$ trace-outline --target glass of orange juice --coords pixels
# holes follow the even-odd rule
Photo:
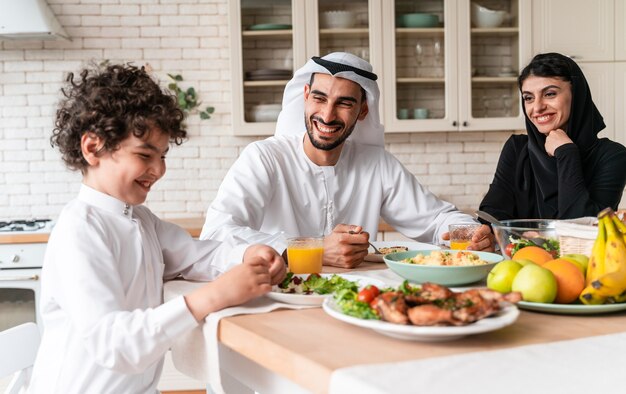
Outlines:
[[[471,240],[474,233],[482,224],[449,224],[450,244],[450,249],[459,250],[465,250],[471,244]]]
[[[295,274],[318,273],[322,273],[323,251],[323,237],[297,237],[288,239],[287,256],[289,271]]]

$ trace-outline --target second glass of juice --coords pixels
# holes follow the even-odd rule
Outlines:
[[[459,250],[465,250],[471,244],[471,240],[474,233],[481,225],[479,224],[449,224],[450,244],[450,249]]]
[[[287,256],[289,271],[295,274],[320,273],[322,272],[323,253],[323,237],[298,237],[288,239]]]

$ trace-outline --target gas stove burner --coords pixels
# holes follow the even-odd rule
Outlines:
[[[36,231],[45,228],[47,223],[50,222],[50,219],[34,219],[30,220],[20,220],[4,221],[0,221],[0,232],[9,232],[32,231]]]

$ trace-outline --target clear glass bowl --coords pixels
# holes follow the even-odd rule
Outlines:
[[[558,238],[555,226],[556,220],[548,219],[517,219],[513,220],[501,220],[502,226],[494,224],[492,226],[500,252],[507,260],[512,257],[506,252],[511,250],[510,244],[523,244],[539,246],[547,250],[557,257],[558,255]]]

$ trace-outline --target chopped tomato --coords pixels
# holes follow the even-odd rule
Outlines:
[[[369,285],[361,289],[357,295],[357,300],[368,304],[372,302],[379,294],[380,292],[378,288],[373,285]]]
[[[512,257],[512,253],[514,248],[515,248],[515,244],[511,243],[507,245],[505,249],[505,253],[508,257]]]

